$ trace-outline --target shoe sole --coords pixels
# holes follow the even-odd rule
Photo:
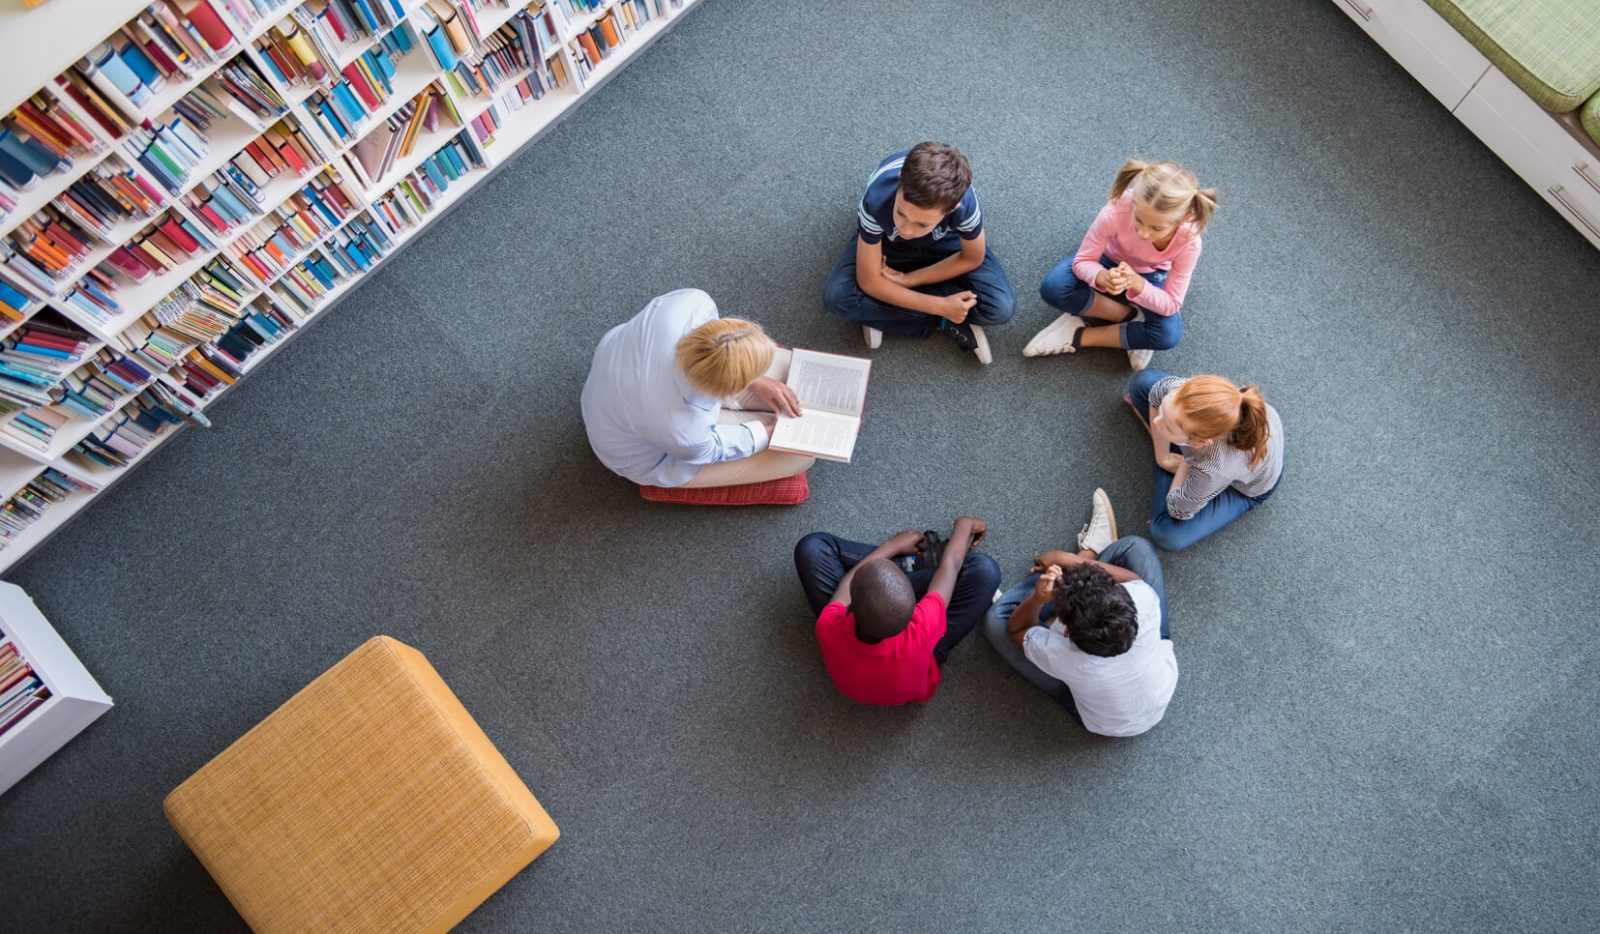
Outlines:
[[[972,329],[976,342],[974,352],[981,364],[988,365],[992,363],[992,353],[989,343],[982,327],[973,324]]]
[[[1148,355],[1143,357],[1141,362],[1133,355],[1139,351],[1128,351],[1128,357],[1131,369],[1135,372],[1140,372],[1147,368],[1153,360],[1153,355]]]
[[[881,347],[883,335],[882,332],[867,326],[863,326],[863,336],[869,350],[875,350]]]

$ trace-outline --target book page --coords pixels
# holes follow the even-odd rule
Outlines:
[[[797,418],[780,417],[772,434],[770,445],[773,449],[808,454],[833,461],[849,462],[859,429],[859,422],[856,418],[817,410]]]
[[[787,383],[797,396],[804,411],[816,410],[850,416],[859,416],[863,409],[871,361],[796,349],[793,354]]]

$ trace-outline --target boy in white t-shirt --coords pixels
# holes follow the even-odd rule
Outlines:
[[[1144,733],[1159,722],[1175,689],[1178,673],[1166,615],[1162,570],[1153,544],[1135,535],[1118,539],[1111,504],[1103,490],[1095,490],[1092,521],[1078,534],[1079,552],[1050,551],[1034,560],[1034,574],[1010,588],[993,606],[984,623],[986,636],[1003,658],[1025,678],[1073,712],[1090,732],[1123,738]]]

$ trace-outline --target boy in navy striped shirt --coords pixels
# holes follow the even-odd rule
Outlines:
[[[869,348],[879,347],[883,333],[925,337],[936,331],[950,338],[964,351],[974,352],[983,365],[993,360],[983,328],[1008,323],[1015,313],[1015,295],[1000,262],[987,247],[982,215],[966,158],[956,148],[935,142],[924,142],[885,158],[871,177],[858,211],[858,230],[836,263],[824,288],[824,304],[829,312],[861,325]]]

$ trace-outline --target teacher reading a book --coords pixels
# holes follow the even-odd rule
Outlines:
[[[581,398],[582,414],[590,444],[600,461],[617,474],[639,484],[666,487],[717,487],[765,482],[802,473],[814,463],[812,457],[767,449],[777,413],[798,417],[801,404],[785,382],[791,351],[778,348],[758,325],[737,318],[720,319],[712,297],[698,289],[682,289],[655,298],[632,319],[610,330],[599,342]]]

